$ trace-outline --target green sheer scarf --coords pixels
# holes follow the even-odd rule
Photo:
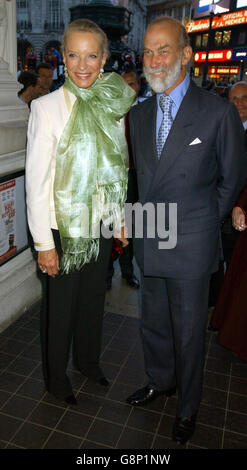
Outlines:
[[[70,78],[66,78],[64,86],[77,97],[72,110],[57,147],[54,189],[55,213],[63,251],[61,266],[62,271],[66,273],[80,269],[84,264],[97,259],[99,251],[99,227],[102,220],[106,223],[113,222],[116,228],[120,227],[121,212],[126,199],[128,152],[127,145],[123,130],[117,122],[130,108],[135,96],[134,92],[117,73],[107,73],[102,80],[97,79],[95,83],[88,89],[79,88]]]

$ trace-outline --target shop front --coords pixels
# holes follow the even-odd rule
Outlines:
[[[207,79],[216,81],[227,85],[239,80],[247,79],[247,8],[235,11],[216,15],[211,11],[210,17],[194,19],[189,22],[186,26],[187,32],[189,33],[194,53],[193,76],[199,80],[202,80],[205,69],[207,66]]]
[[[240,80],[241,65],[241,61],[236,58],[235,50],[234,51],[231,49],[215,50],[208,52],[208,60],[209,64],[208,71],[208,80],[215,80],[219,86],[226,86],[236,81]],[[194,76],[199,77],[203,75],[203,71],[207,53],[204,51],[194,52]]]

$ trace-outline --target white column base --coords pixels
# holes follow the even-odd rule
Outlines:
[[[11,260],[10,260],[0,268],[0,283],[1,287],[0,296],[0,333],[34,304],[40,300],[42,295],[42,290],[41,283],[36,274],[36,263],[33,257],[30,249],[27,249]]]

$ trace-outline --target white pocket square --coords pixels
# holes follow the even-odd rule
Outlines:
[[[196,139],[192,141],[189,145],[194,145],[202,143],[200,139],[198,138],[196,138]]]

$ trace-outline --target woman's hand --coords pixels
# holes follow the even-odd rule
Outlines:
[[[129,243],[128,238],[127,240],[128,235],[127,231],[127,227],[123,226],[119,231],[115,231],[114,234],[114,238],[119,239],[122,243],[123,248],[127,246]]]
[[[54,277],[58,274],[59,270],[59,260],[57,252],[55,248],[50,250],[40,251],[38,253],[38,265],[42,272],[46,272],[50,276]]]
[[[232,215],[232,224],[235,229],[239,231],[242,231],[246,229],[247,227],[247,226],[245,223],[245,214],[243,210],[239,207],[237,206],[233,208]]]

